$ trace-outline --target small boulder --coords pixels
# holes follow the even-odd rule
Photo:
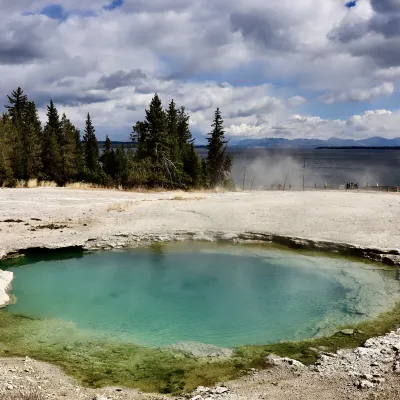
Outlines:
[[[360,377],[367,380],[371,380],[373,379],[373,375],[369,374],[364,374]]]
[[[219,386],[215,388],[214,391],[215,394],[222,394],[228,392],[228,388],[224,386]]]
[[[212,390],[208,387],[200,386],[196,388],[194,392],[197,393],[208,393]]]
[[[298,361],[285,357],[283,357],[283,358],[272,353],[266,357],[266,361],[269,363],[273,365],[280,366],[288,366],[293,367],[297,369],[300,369],[305,368],[305,365]]]
[[[361,389],[367,389],[374,388],[375,385],[371,382],[367,380],[361,380],[358,384],[358,388]]]
[[[392,346],[394,350],[399,351],[400,351],[400,342],[398,343],[397,343]]]

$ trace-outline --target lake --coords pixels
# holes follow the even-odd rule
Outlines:
[[[315,187],[322,188],[325,182],[331,187],[337,187],[348,182],[358,183],[359,187],[367,185],[376,187],[377,182],[380,186],[400,186],[400,150],[352,149],[271,149],[264,148],[250,149],[230,148],[229,152],[233,158],[233,166],[232,175],[235,182],[239,187],[243,187],[243,180],[246,189],[261,187],[270,188],[272,184],[284,184],[286,179],[286,188],[290,185],[294,188],[299,189],[303,187],[303,172],[304,174],[304,184],[307,189]],[[204,157],[207,150],[203,148],[198,148],[199,154]]]

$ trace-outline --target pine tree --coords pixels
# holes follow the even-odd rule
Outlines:
[[[26,179],[35,178],[39,176],[42,165],[41,155],[42,151],[42,146],[41,142],[42,138],[42,130],[41,123],[38,116],[38,112],[34,102],[30,101],[27,106],[26,119],[23,125],[22,138],[22,144],[24,151],[24,174]]]
[[[202,184],[202,167],[200,159],[198,154],[195,148],[193,143],[191,143],[189,149],[187,157],[185,172],[189,175],[191,182],[191,186],[195,188],[199,188]]]
[[[178,111],[177,116],[178,120],[177,124],[178,136],[178,145],[180,152],[180,156],[183,164],[184,176],[189,178],[187,184],[197,187],[200,185],[199,178],[200,180],[201,173],[199,157],[194,147],[192,136],[189,126],[189,122],[190,116],[185,112],[185,107],[181,107]]]
[[[108,175],[114,179],[116,174],[116,158],[114,150],[112,148],[112,143],[107,134],[106,139],[106,140],[103,146],[103,152],[101,158],[101,160],[104,172]]]
[[[207,161],[206,159],[202,159],[201,164],[201,186],[204,188],[208,188],[209,184],[209,172],[208,168]]]
[[[8,114],[4,114],[4,115],[0,117],[0,187],[5,186],[12,186],[15,180],[12,168],[12,141],[15,134],[16,129],[12,122],[10,117]]]
[[[189,148],[191,143],[193,142],[192,137],[189,126],[189,115],[185,112],[185,107],[181,107],[177,113],[177,122],[178,142],[178,146],[181,152],[181,157],[183,160],[185,151]]]
[[[215,112],[214,121],[212,125],[212,130],[208,135],[208,143],[207,147],[208,149],[207,166],[210,182],[210,186],[213,188],[220,184],[225,184],[227,180],[227,176],[231,169],[231,160],[227,153],[227,142],[225,139],[225,134],[223,126],[223,122],[219,108],[217,108]]]
[[[130,138],[132,143],[132,148],[136,149],[135,158],[138,160],[142,160],[148,157],[149,152],[147,148],[148,136],[148,131],[146,123],[138,121],[133,127],[132,134],[131,132]]]
[[[116,149],[115,154],[115,179],[117,183],[117,184],[125,186],[126,185],[129,173],[128,166],[128,159],[124,145],[122,145]]]
[[[53,180],[58,183],[62,183],[62,161],[60,145],[60,141],[62,138],[62,126],[60,121],[58,112],[52,100],[51,99],[50,104],[47,108],[47,122],[44,130],[42,144],[42,172],[45,179]]]
[[[174,102],[174,100],[172,100],[169,105],[169,107],[166,113],[167,121],[167,125],[168,141],[170,148],[169,152],[171,160],[176,166],[177,168],[181,169],[182,158],[180,152],[178,134],[178,111]]]
[[[13,142],[13,150],[12,162],[13,168],[18,179],[30,179],[38,176],[41,164],[40,156],[41,148],[40,142],[41,130],[41,125],[38,117],[35,103],[31,101],[24,95],[23,91],[20,87],[13,91],[11,96],[7,96],[9,103],[6,107],[11,118],[12,122],[15,127]]]
[[[83,146],[82,144],[80,131],[76,128],[75,127],[73,134],[75,146],[74,165],[75,163],[76,174],[74,178],[76,180],[83,180],[84,178],[84,170],[85,164]]]
[[[87,170],[92,174],[98,174],[99,170],[99,153],[98,142],[95,133],[95,129],[92,123],[89,112],[86,121],[85,133],[83,137],[84,151],[85,161]]]
[[[12,92],[11,96],[7,96],[9,103],[6,107],[14,125],[17,126],[25,120],[27,109],[28,104],[28,100],[27,96],[23,94],[23,90],[19,87]]]
[[[167,132],[167,124],[166,115],[163,109],[161,101],[157,93],[156,93],[151,102],[148,110],[146,110],[146,119],[145,124],[147,132],[146,140],[148,156],[155,162],[160,162],[165,157],[170,157],[169,150],[170,150]]]
[[[60,146],[61,168],[61,173],[62,183],[66,183],[74,179],[78,174],[78,166],[76,163],[76,155],[77,151],[76,144],[76,133],[77,129],[75,127],[67,117],[64,113],[61,120],[61,128]]]

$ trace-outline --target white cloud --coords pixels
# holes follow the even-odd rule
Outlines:
[[[400,77],[400,67],[389,67],[391,68],[386,68],[377,70],[375,73],[375,78],[382,80],[386,80],[397,81]]]
[[[400,42],[396,29],[392,0],[360,0],[350,12],[339,0],[238,0],[234,2],[227,0],[125,0],[121,8],[106,12],[103,7],[112,2],[104,0],[60,0],[56,2],[72,15],[61,23],[43,15],[21,15],[28,12],[38,12],[50,2],[43,0],[0,1],[0,8],[3,12],[0,28],[0,77],[0,93],[6,94],[19,85],[43,108],[52,96],[61,110],[65,111],[77,125],[82,126],[86,112],[91,112],[101,136],[112,131],[120,138],[128,136],[132,125],[141,118],[154,92],[159,92],[165,104],[173,97],[178,104],[185,105],[190,113],[193,130],[203,134],[208,132],[215,106],[221,107],[228,133],[236,136],[285,135],[289,137],[338,135],[358,135],[362,132],[374,135],[379,131],[389,135],[395,134],[392,122],[397,115],[356,116],[348,121],[333,121],[297,115],[301,107],[312,107],[312,99],[323,101],[333,108],[337,102],[367,102],[377,97],[392,95],[395,90],[394,82],[400,77]],[[89,11],[95,16],[85,17],[78,13]],[[370,128],[365,129],[365,118],[370,118]],[[241,82],[237,86],[225,80]]]
[[[363,139],[375,136],[380,136],[390,138],[400,137],[400,133],[398,127],[400,124],[400,110],[393,112],[386,110],[371,110],[359,115],[354,115],[346,120],[342,120],[338,119],[334,120],[323,119],[317,116],[306,116],[295,114],[284,120],[280,121],[273,125],[269,124],[265,120],[260,123],[234,125],[230,126],[227,130],[232,137],[239,138],[237,137],[258,138],[269,137],[293,139],[299,138],[318,139],[328,139],[332,137],[336,137],[346,139]]]
[[[391,82],[385,82],[380,85],[371,88],[361,89],[351,89],[347,91],[340,93],[328,93],[323,96],[325,103],[330,104],[341,102],[357,102],[366,101],[382,96],[388,96],[394,93],[394,84]]]

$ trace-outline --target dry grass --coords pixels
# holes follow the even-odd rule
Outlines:
[[[112,211],[123,212],[125,211],[135,203],[133,201],[129,201],[127,202],[121,203],[117,203],[111,204],[107,207],[107,211],[110,212]]]
[[[64,186],[67,188],[72,189],[89,190],[92,189],[103,188],[98,185],[92,184],[94,183],[80,182],[71,182],[73,183],[68,183]]]
[[[39,181],[36,179],[30,179],[28,180],[18,180],[15,187],[18,188],[28,188],[47,187],[57,187],[57,183],[53,181]]]
[[[44,397],[40,394],[34,389],[32,389],[27,392],[23,392],[10,394],[6,395],[3,399],[4,400],[44,400]]]

